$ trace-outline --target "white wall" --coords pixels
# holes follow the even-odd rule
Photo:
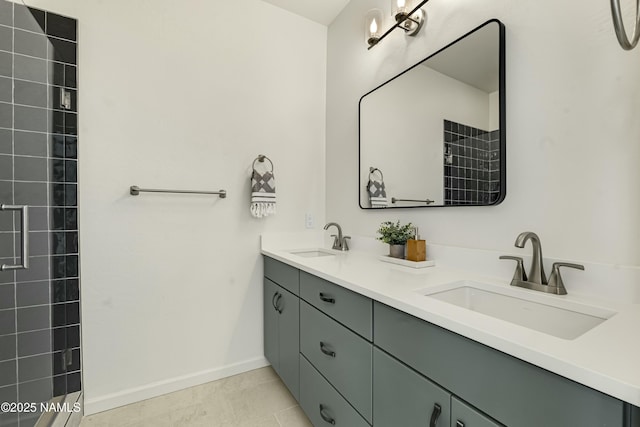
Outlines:
[[[326,54],[326,28],[258,0],[214,1],[126,0],[27,0],[28,5],[79,18],[80,122],[80,188],[83,349],[86,412],[91,413],[265,364],[262,340],[262,263],[259,251],[259,234],[265,231],[303,230],[305,211],[313,214],[318,225],[324,224],[324,169]],[[261,152],[274,161],[278,195],[278,216],[264,220],[253,219],[249,213],[249,172],[252,161]],[[230,196],[224,200],[204,196],[154,195],[129,196],[128,187],[134,184],[145,187],[217,190],[224,187]]]
[[[432,199],[436,205],[444,205],[444,119],[483,129],[488,129],[490,109],[489,94],[425,66],[418,66],[363,98],[360,104],[360,151],[361,167],[360,176],[361,188],[365,188],[368,180],[370,165],[383,171],[389,204],[392,197],[403,199]],[[369,208],[368,194],[364,190],[361,194],[361,206]],[[416,205],[416,203],[401,202],[400,206]]]
[[[388,10],[387,0],[352,0],[329,28],[327,86],[327,219],[341,222],[346,233],[373,236],[381,221],[399,219],[417,224],[427,242],[511,252],[517,233],[526,230],[536,231],[542,239],[545,255],[566,259],[640,266],[640,169],[636,166],[640,155],[640,51],[625,52],[618,45],[614,35],[608,2],[589,1],[577,7],[575,3],[546,0],[533,2],[498,0],[477,1],[467,0],[429,2],[425,7],[428,17],[426,28],[415,38],[406,38],[399,30],[368,51],[363,43],[362,24],[366,11],[374,7]],[[449,207],[440,209],[365,211],[358,208],[358,151],[357,104],[361,96],[408,66],[427,56],[490,18],[499,18],[506,26],[507,197],[503,204],[493,207]]]

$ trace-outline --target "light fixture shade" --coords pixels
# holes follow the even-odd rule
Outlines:
[[[391,13],[394,18],[397,22],[403,20],[408,14],[415,6],[415,0],[391,0]]]
[[[365,40],[368,46],[372,46],[376,44],[382,35],[383,29],[384,16],[383,12],[379,9],[372,9],[367,12],[365,19]]]

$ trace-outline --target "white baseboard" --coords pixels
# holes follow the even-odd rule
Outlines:
[[[263,357],[259,357],[238,363],[165,380],[107,395],[87,400],[85,391],[84,412],[85,416],[90,415],[155,397],[184,389],[263,367],[268,366],[269,362]]]

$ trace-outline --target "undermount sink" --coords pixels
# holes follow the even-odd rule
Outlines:
[[[419,291],[422,295],[534,330],[567,340],[572,340],[580,336],[613,316],[616,312],[601,308],[564,300],[552,295],[537,295],[518,289],[505,288],[468,281],[461,281],[448,284],[438,288]]]
[[[304,250],[300,250],[290,251],[290,253],[301,257],[310,258],[324,257],[333,256],[336,254],[328,250],[322,249],[306,249]]]

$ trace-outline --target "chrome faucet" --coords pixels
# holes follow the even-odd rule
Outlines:
[[[335,226],[338,231],[338,235],[331,235],[334,239],[332,249],[344,251],[348,251],[349,249],[347,240],[351,238],[350,236],[343,236],[342,227],[337,223],[333,222],[329,222],[324,226],[324,230],[328,230],[331,226]]]
[[[528,276],[525,272],[522,258],[511,256],[500,256],[499,259],[506,259],[516,261],[516,269],[510,285],[539,291],[561,295],[566,295],[567,292],[560,274],[560,267],[567,267],[584,270],[584,266],[578,264],[559,262],[552,264],[552,273],[548,281],[544,272],[542,251],[539,237],[534,232],[524,232],[518,235],[515,244],[516,247],[523,248],[528,240],[531,240],[533,252],[532,262]]]

